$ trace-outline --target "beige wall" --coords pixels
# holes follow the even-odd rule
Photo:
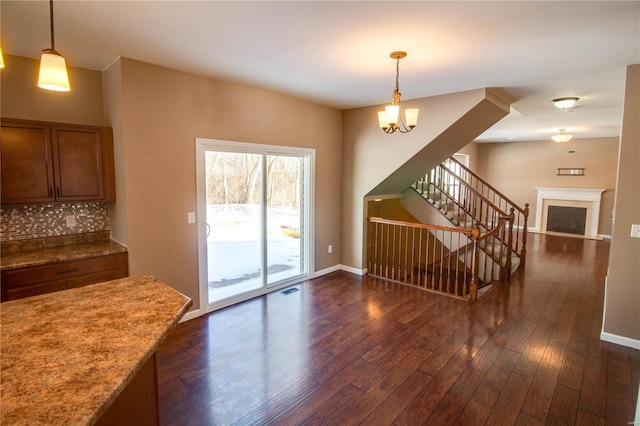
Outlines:
[[[37,86],[39,60],[6,54],[3,54],[6,67],[0,71],[0,113],[2,117],[66,123],[103,126],[102,76],[101,72],[69,66],[68,71],[71,88],[71,92],[55,92],[42,89]]]
[[[602,188],[606,190],[602,195],[598,233],[610,236],[619,138],[603,138],[601,139],[575,139],[567,143],[559,144],[550,140],[525,142],[493,143],[476,143],[477,159],[475,172],[520,206],[528,202],[530,206],[529,227],[534,227],[536,222],[536,204],[537,192],[534,187]],[[557,167],[582,167],[586,168],[584,177],[557,176]]]
[[[622,129],[620,143],[615,200],[615,220],[611,242],[603,322],[603,339],[627,344],[631,346],[640,347],[640,239],[631,237],[631,224],[640,224],[640,126],[639,122],[640,112],[640,65],[628,66]],[[616,337],[623,337],[622,342]]]
[[[106,91],[120,91],[120,95],[111,93],[106,97],[109,125],[113,126],[116,149],[118,199],[112,217],[114,238],[126,242],[130,251],[130,274],[153,274],[193,299],[195,308],[199,307],[198,264],[196,225],[187,223],[187,213],[196,209],[195,137],[309,148],[316,148],[315,235],[315,269],[319,270],[337,265],[340,257],[340,210],[342,116],[340,111],[284,95],[236,84],[222,82],[123,58],[105,73]],[[335,247],[332,254],[326,253],[329,243]]]
[[[417,126],[411,133],[405,134],[396,133],[389,135],[382,132],[377,125],[377,112],[383,106],[376,106],[344,111],[342,206],[342,252],[341,263],[358,270],[364,268],[363,246],[367,214],[364,199],[365,195],[382,194],[399,194],[421,175],[464,146],[508,113],[510,105],[495,92],[487,89],[478,89],[470,91],[413,100],[402,103],[405,108],[419,107],[421,116]]]

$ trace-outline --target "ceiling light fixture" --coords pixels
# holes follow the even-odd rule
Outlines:
[[[394,51],[389,56],[396,61],[396,74],[395,87],[391,105],[386,106],[384,111],[378,112],[379,126],[384,132],[390,134],[395,132],[396,130],[402,133],[409,133],[417,124],[418,114],[419,110],[416,108],[410,108],[405,110],[405,121],[403,121],[399,114],[401,93],[399,91],[399,60],[407,56],[407,53],[402,51]]]
[[[567,111],[574,106],[574,104],[580,99],[577,97],[564,97],[560,98],[557,98],[552,100],[554,106],[560,109]]]
[[[565,129],[561,129],[559,130],[560,134],[552,135],[551,137],[553,141],[559,143],[563,143],[567,142],[572,139],[573,135],[571,134],[567,134],[565,133]]]
[[[70,91],[70,86],[67,72],[65,59],[55,49],[54,27],[53,8],[53,0],[50,0],[50,21],[51,43],[51,48],[42,51],[38,81],[38,86],[43,89],[55,91]]]

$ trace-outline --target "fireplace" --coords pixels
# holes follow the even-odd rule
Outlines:
[[[599,240],[598,229],[601,195],[604,189],[566,188],[550,188],[536,187],[538,194],[537,199],[535,223],[535,231],[544,233],[549,232],[559,232],[567,235],[582,236]],[[577,215],[560,220],[557,219],[557,213]],[[583,226],[578,222],[585,222]],[[569,208],[569,211],[562,208]]]
[[[585,231],[587,212],[587,208],[559,206],[548,206],[547,213],[546,230],[551,232],[572,233],[570,234],[584,235]]]

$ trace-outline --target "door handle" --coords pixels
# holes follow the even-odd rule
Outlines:
[[[206,236],[207,238],[210,234],[211,229],[209,224],[207,223],[205,223],[207,231],[206,232]]]

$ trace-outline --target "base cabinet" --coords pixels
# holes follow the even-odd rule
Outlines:
[[[133,378],[100,419],[95,423],[99,426],[155,426],[159,424],[158,416],[156,358],[155,352]]]
[[[128,254],[126,252],[94,257],[78,260],[54,263],[38,266],[2,271],[2,287],[1,296],[2,302],[73,288],[126,277],[128,276]]]

